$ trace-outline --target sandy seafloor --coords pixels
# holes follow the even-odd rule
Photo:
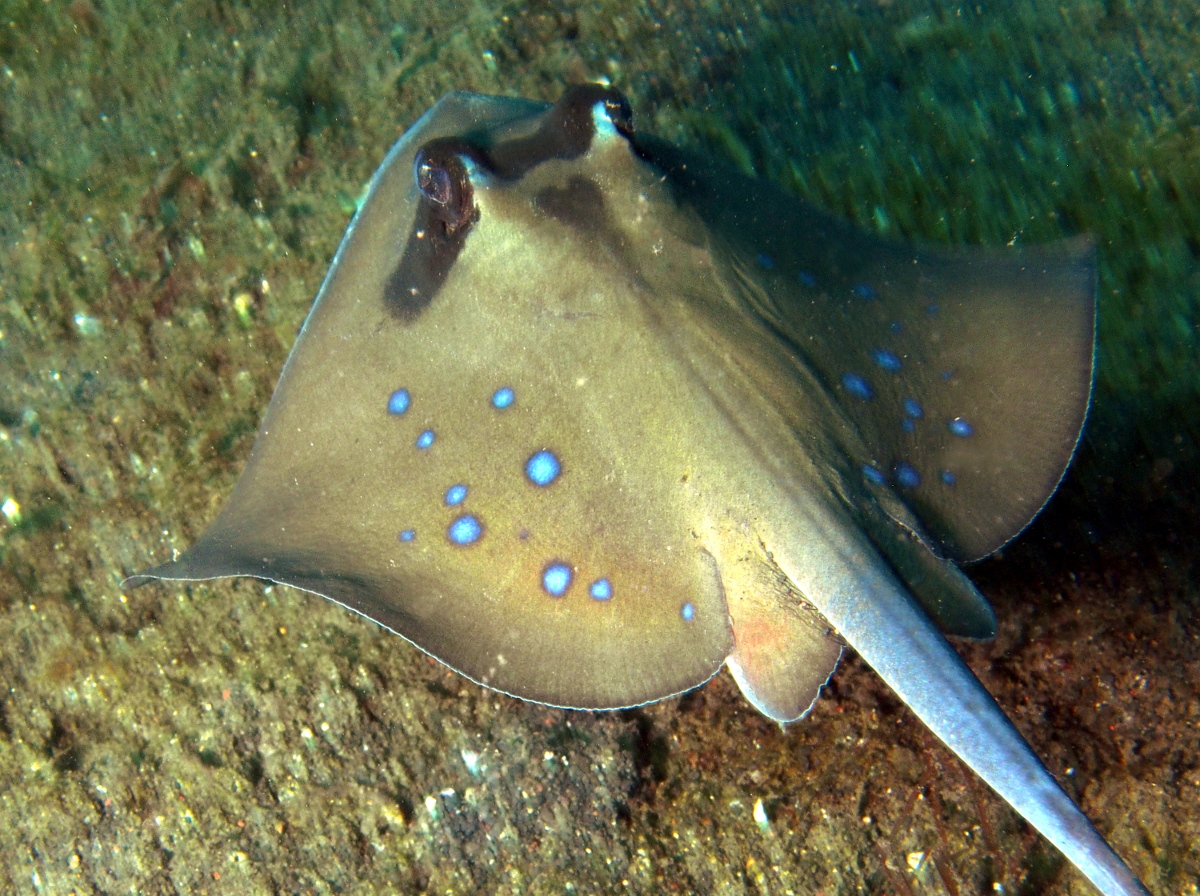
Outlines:
[[[995,643],[959,646],[1039,754],[1156,895],[1196,893],[1200,870],[1200,636],[1196,528],[1200,192],[1200,14],[1193,4],[1129,0],[953,4],[906,0],[761,8],[672,4],[214,3],[29,2],[0,4],[0,548],[0,892],[21,894],[434,893],[1087,894],[1089,886],[942,747],[857,659],[845,663],[808,720],[782,731],[750,710],[725,675],[683,698],[609,715],[548,709],[482,691],[368,622],[313,596],[252,582],[121,591],[121,578],[190,544],[230,491],[286,354],[366,181],[392,141],[441,94],[455,88],[555,99],[564,83],[606,77],[629,93],[641,127],[725,155],[871,228],[936,242],[1038,242],[1086,229],[1101,247],[1101,332],[1095,412],[1078,461],[1054,505],[1012,549],[972,570],[1002,620]]]

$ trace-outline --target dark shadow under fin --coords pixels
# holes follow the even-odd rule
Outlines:
[[[892,494],[880,490],[876,495],[878,501],[872,506],[864,502],[858,519],[870,539],[914,598],[945,634],[981,640],[991,640],[996,635],[996,617],[990,604],[955,563],[938,555],[931,541],[922,531],[914,515]]]

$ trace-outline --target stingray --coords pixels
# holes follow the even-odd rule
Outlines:
[[[287,361],[246,466],[224,508],[188,552],[131,579],[131,584],[253,576],[319,594],[374,620],[482,686],[558,707],[607,709],[640,705],[699,686],[725,665],[754,707],[782,724],[805,716],[849,645],[936,735],[1108,896],[1147,892],[1061,788],[944,637],[991,638],[995,615],[958,565],[990,554],[1022,530],[1052,495],[1072,456],[1089,404],[1093,362],[1095,253],[1086,238],[1025,250],[929,249],[882,240],[727,166],[634,130],[627,100],[600,86],[570,88],[556,105],[463,93],[446,95],[398,141],[374,176]]]

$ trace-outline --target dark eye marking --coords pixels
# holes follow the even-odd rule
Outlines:
[[[411,233],[397,266],[384,283],[383,299],[391,314],[403,323],[411,323],[431,304],[480,218],[471,178],[473,169],[509,182],[520,178],[537,165],[552,158],[574,159],[587,151],[596,132],[594,109],[599,103],[615,129],[628,138],[631,134],[631,115],[627,101],[615,92],[593,84],[571,88],[532,133],[493,143],[452,138],[432,140],[420,149],[415,157],[413,174],[420,197]],[[552,206],[548,212],[581,219],[581,210],[599,206],[599,196],[579,195],[542,197]]]
[[[413,227],[399,263],[384,285],[384,302],[391,312],[403,322],[411,323],[432,301],[458,257],[474,224],[480,219],[468,168],[479,150],[458,141],[438,140],[428,144],[419,151],[414,162],[414,177],[421,194]]]

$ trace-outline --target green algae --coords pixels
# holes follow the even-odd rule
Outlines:
[[[18,502],[21,522],[0,521],[0,883],[5,892],[259,893],[944,892],[1078,892],[1079,881],[853,661],[841,672],[809,720],[784,732],[752,714],[726,680],[659,706],[618,714],[564,713],[496,697],[444,671],[395,638],[311,595],[253,584],[121,592],[121,577],[190,542],[228,494],[287,351],[367,178],[394,138],[443,91],[460,88],[554,98],[568,80],[607,77],[628,91],[646,128],[723,153],[832,209],[896,235],[950,242],[1041,241],[1086,229],[1096,235],[1102,259],[1098,404],[1084,472],[1109,484],[1103,516],[1155,477],[1184,496],[1195,476],[1196,337],[1200,222],[1195,11],[1181,4],[1073,2],[984,9],[928,2],[774,8],[528,5],[390,4],[240,4],[4,3],[0,23],[0,499]],[[1200,862],[1195,553],[1134,539],[1137,553],[1027,551],[982,571],[1004,625],[996,645],[968,649],[979,675],[1156,893],[1194,893]],[[1184,498],[1155,493],[1154,511],[1179,520]]]

